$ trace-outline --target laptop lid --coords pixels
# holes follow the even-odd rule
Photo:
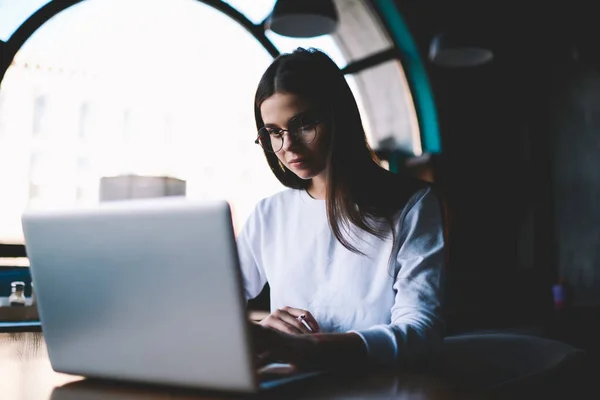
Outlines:
[[[223,201],[195,202],[179,198],[158,199],[105,203],[93,208],[46,211],[26,211],[21,219],[38,302],[39,312],[52,366],[56,371],[86,376],[232,391],[255,391],[257,387],[236,249],[229,205]]]

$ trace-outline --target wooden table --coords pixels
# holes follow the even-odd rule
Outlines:
[[[54,372],[51,367],[42,333],[38,332],[22,332],[18,333],[0,333],[0,399],[27,400],[115,399],[124,400],[151,399],[212,399],[226,397],[219,394],[151,386],[89,380],[81,377],[62,374]],[[443,381],[431,377],[390,372],[380,372],[369,375],[353,376],[325,376],[289,385],[252,398],[311,399],[382,398],[389,399],[453,399],[476,398],[467,396]],[[240,398],[245,396],[233,396]]]

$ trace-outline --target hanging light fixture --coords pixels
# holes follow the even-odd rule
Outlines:
[[[332,33],[336,30],[338,22],[338,13],[332,0],[278,0],[275,5],[271,14],[266,23],[266,28],[280,35],[284,36],[300,38],[314,37]]]
[[[492,50],[474,42],[464,35],[446,33],[442,33],[435,36],[430,44],[429,57],[430,61],[439,66],[448,67],[471,67],[483,65],[493,60],[494,56]]]

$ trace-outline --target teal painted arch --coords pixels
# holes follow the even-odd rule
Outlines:
[[[426,70],[414,40],[394,0],[375,0],[374,4],[377,8],[392,37],[402,56],[402,63],[412,94],[420,128],[422,147],[424,153],[437,154],[442,151],[441,141],[436,106]]]

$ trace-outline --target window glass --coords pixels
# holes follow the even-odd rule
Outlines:
[[[52,0],[0,0],[0,40],[7,42],[14,32],[33,14],[40,8]]]
[[[0,211],[0,243],[22,243],[20,216],[24,209],[71,205],[87,205],[99,202],[99,182],[102,177],[129,174],[173,177],[187,181],[187,197],[193,199],[226,198],[232,205],[236,230],[243,224],[258,200],[283,189],[271,172],[259,147],[254,144],[256,133],[253,110],[254,93],[260,77],[272,59],[257,40],[236,22],[213,8],[194,0],[87,0],[65,10],[48,21],[26,42],[13,61],[0,87],[2,101],[0,120],[5,128],[0,136],[0,185],[3,189],[3,206]]]

